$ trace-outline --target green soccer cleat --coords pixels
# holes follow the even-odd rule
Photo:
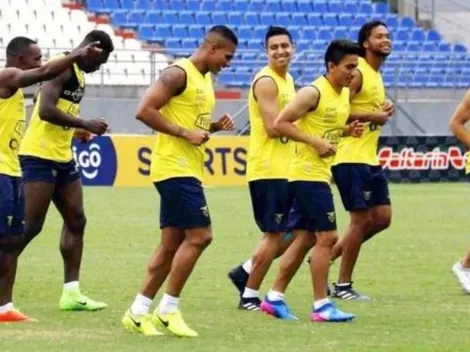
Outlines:
[[[132,314],[130,310],[127,310],[121,321],[125,329],[129,331],[147,336],[160,336],[165,335],[156,329],[152,321],[151,314],[143,315],[136,315]]]
[[[60,301],[60,310],[65,311],[96,311],[104,309],[108,307],[107,303],[95,301],[84,295],[79,292],[63,292]]]
[[[154,325],[165,330],[171,334],[180,337],[197,337],[198,333],[190,328],[188,326],[184,321],[180,311],[178,310],[172,313],[164,315],[159,314],[156,310],[152,315],[152,320]]]

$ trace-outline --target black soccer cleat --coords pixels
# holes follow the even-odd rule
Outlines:
[[[257,297],[249,298],[245,298],[241,297],[239,303],[238,308],[243,310],[252,311],[258,311],[260,310],[261,300]]]
[[[354,290],[352,286],[352,282],[349,282],[351,283],[336,285],[338,284],[333,284],[333,288],[332,297],[335,298],[346,300],[347,300],[369,301],[373,299],[372,298],[368,296],[361,294]]]
[[[242,265],[240,265],[235,268],[231,270],[228,274],[229,279],[230,279],[241,295],[242,295],[246,286],[249,276],[249,274],[243,269]]]

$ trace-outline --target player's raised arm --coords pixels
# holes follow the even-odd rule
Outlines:
[[[451,131],[459,141],[463,143],[470,148],[470,134],[469,130],[464,126],[470,119],[470,90],[465,95],[451,118],[449,123]]]
[[[186,81],[186,73],[179,67],[173,66],[164,70],[158,80],[151,85],[144,95],[137,109],[136,118],[152,129],[165,134],[186,139],[190,144],[199,145],[207,141],[209,135],[209,131],[189,131],[180,126],[169,122],[158,110],[162,108],[174,96],[181,93],[185,89]]]
[[[77,48],[65,56],[52,60],[37,68],[26,70],[10,67],[11,68],[6,68],[0,72],[0,87],[15,89],[26,87],[37,83],[55,78],[70,67],[80,58],[87,58],[97,56],[103,51],[96,46],[100,43],[93,43],[83,47]],[[37,60],[41,60],[40,56]]]
[[[278,95],[278,91],[277,86],[273,79],[269,77],[263,77],[254,83],[253,92],[255,99],[257,100],[264,126],[265,129],[269,138],[275,138],[280,136],[278,132],[274,129],[274,122],[280,111],[279,110],[277,100]]]
[[[71,77],[71,70],[69,69],[52,80],[43,83],[41,89],[39,105],[39,117],[43,120],[55,125],[76,128],[82,128],[92,133],[100,135],[106,132],[107,128],[106,122],[102,119],[84,120],[68,114],[57,108],[57,104],[64,85]]]

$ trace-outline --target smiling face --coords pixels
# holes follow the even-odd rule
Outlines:
[[[392,43],[390,37],[390,32],[384,25],[380,25],[373,28],[370,35],[367,39],[363,44],[364,48],[368,51],[372,52],[376,56],[386,57],[391,54]]]
[[[275,35],[271,37],[267,40],[266,47],[266,53],[268,57],[269,63],[272,66],[280,68],[284,68],[289,65],[294,54],[295,49],[288,35],[282,34],[280,35]]]

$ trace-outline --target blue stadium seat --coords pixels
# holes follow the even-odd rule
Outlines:
[[[147,41],[153,41],[155,38],[155,33],[152,25],[141,25],[140,27],[139,25],[139,30],[138,32],[140,39]]]
[[[323,27],[319,29],[318,36],[319,40],[330,41],[333,39],[333,35],[332,30],[328,27]]]
[[[354,1],[346,1],[344,4],[344,8],[346,13],[353,14],[355,14],[359,12],[359,8],[358,4]]]
[[[260,21],[262,25],[271,26],[269,25],[274,25],[276,24],[276,20],[273,13],[265,13],[267,12],[260,14]]]
[[[355,41],[359,40],[358,39],[359,29],[360,31],[359,27],[351,27],[349,30],[349,39]]]
[[[193,12],[189,11],[181,11],[179,14],[179,20],[181,24],[192,25],[190,24],[195,24],[195,20]]]
[[[238,34],[239,38],[244,39],[252,39],[254,36],[254,31],[252,26],[243,25],[238,27]]]
[[[104,6],[101,0],[88,0],[86,4],[87,4],[87,9],[91,12],[98,12],[104,8]]]
[[[263,48],[263,40],[257,39],[253,39],[248,41],[248,49],[254,49],[259,50]]]
[[[165,40],[165,44],[166,48],[171,49],[177,49],[181,48],[181,43],[180,39],[176,38],[169,38]]]
[[[217,10],[220,11],[224,11],[229,12],[233,10],[233,6],[232,5],[233,1],[231,0],[220,0],[218,1]]]
[[[295,12],[299,11],[298,9],[296,0],[284,0],[286,1],[282,1],[282,5],[284,13],[285,12]]]
[[[234,80],[233,74],[230,72],[226,71],[222,71],[218,76],[217,83],[223,85],[231,85]]]
[[[308,24],[305,15],[302,13],[296,13],[292,15],[292,22],[299,26],[309,25]]]
[[[160,24],[163,22],[161,14],[159,11],[148,11],[146,14],[145,18],[145,22],[148,24],[150,24],[155,25]]]
[[[311,41],[309,40],[298,40],[296,44],[296,51],[299,53],[303,51],[310,50],[310,45]]]
[[[292,37],[294,41],[301,39],[301,33],[303,26],[293,25],[292,25],[288,27],[289,32],[290,32]],[[293,20],[292,23],[295,23]]]
[[[315,1],[313,5],[314,5],[314,11],[319,13],[323,13],[324,14],[329,12],[328,5],[329,4],[325,1],[324,1],[319,0]]]
[[[251,2],[250,0],[249,10],[255,12],[263,12],[265,8],[265,4],[264,0],[252,0]]]
[[[325,26],[328,26],[335,27],[339,25],[337,16],[335,15],[337,14],[324,14],[323,17],[323,22]]]
[[[178,11],[182,11],[186,10],[186,6],[185,1],[181,0],[172,0],[168,2],[170,3],[171,10]]]
[[[441,42],[440,44],[439,42],[439,46],[438,50],[441,52],[450,52],[451,50],[451,45],[449,43],[445,42]]]
[[[410,52],[421,52],[422,50],[422,46],[420,42],[409,42],[407,46],[407,50]]]
[[[368,20],[368,19],[367,15],[363,14],[357,14],[354,20],[354,26],[356,26],[360,27],[364,25]]]
[[[149,0],[136,0],[135,8],[141,10],[153,10],[153,9],[161,11],[164,10],[168,10],[169,8],[168,2],[165,0],[157,0],[153,1]]]
[[[199,11],[201,7],[200,1],[198,0],[186,0],[186,4],[187,10],[197,12],[195,11]]]
[[[408,30],[404,29],[398,29],[394,34],[392,33],[394,41],[395,40],[404,41],[408,41],[410,37],[410,34]]]
[[[391,29],[395,28],[399,26],[398,16],[394,14],[387,14],[386,17],[386,21],[385,21],[388,27]]]
[[[182,40],[182,48],[187,49],[196,49],[198,44],[196,39],[190,38],[186,38]]]
[[[177,24],[179,23],[178,12],[172,11],[164,11],[163,14],[163,21],[168,24]]]
[[[467,53],[467,49],[464,45],[460,44],[456,44],[455,46],[454,44],[454,50],[453,50],[454,52]]]
[[[215,11],[216,9],[216,1],[214,0],[203,0],[201,7],[201,10],[206,11]]]
[[[226,13],[221,11],[215,11],[217,12],[213,12],[211,18],[212,16],[212,23],[215,25],[224,25],[228,22],[227,21]]]
[[[321,15],[318,13],[308,13],[307,16],[308,25],[313,26],[318,26],[318,27],[323,25],[323,23]],[[293,22],[296,23],[295,19]]]
[[[204,36],[205,32],[204,26],[202,25],[190,25],[188,29],[189,29],[189,36],[190,36],[194,38],[200,38]]]
[[[113,24],[119,27],[125,27],[128,21],[127,14],[128,14],[127,10],[119,10],[112,13],[111,18]]]
[[[236,26],[237,27],[242,25],[243,23],[243,13],[239,12],[229,12],[228,15],[228,24],[232,26]]]
[[[107,9],[107,12],[113,12],[116,10],[120,9],[120,5],[118,1],[119,0],[103,0],[104,8]]]
[[[440,42],[442,38],[439,32],[433,29],[430,29],[426,34],[426,40],[429,41],[433,41]]]
[[[256,53],[252,52],[246,52],[242,53],[242,60],[245,61],[252,61],[256,59]]]
[[[155,36],[159,38],[168,38],[172,36],[171,29],[170,25],[159,24],[161,25],[155,25]]]
[[[313,12],[313,8],[310,0],[298,0],[297,4],[299,11],[300,12],[305,13],[309,13]]]
[[[406,17],[402,17],[400,21],[400,25],[401,27],[412,28],[415,26],[415,22],[414,21],[411,17],[405,16]]]
[[[187,38],[188,36],[188,29],[186,25],[182,24],[177,24],[179,25],[173,25],[172,29],[172,33],[174,37],[183,38]]]
[[[254,12],[246,12],[245,15],[245,24],[255,26],[260,24],[258,13]]]
[[[364,2],[360,4],[359,8],[359,12],[365,14],[371,14],[373,13],[373,9],[372,5],[368,2]]]
[[[129,13],[128,22],[128,26],[134,27],[138,27],[140,25],[145,23],[146,22],[145,17],[145,11],[139,10],[134,10]]]
[[[387,4],[385,3],[381,3],[379,2],[374,4],[374,12],[378,14],[385,14],[390,12],[390,10]]]
[[[345,12],[345,10],[344,5],[342,1],[330,1],[329,4],[329,11],[337,14]]]
[[[212,23],[209,12],[202,11],[195,13],[196,19],[196,23],[200,25],[209,25]]]
[[[249,11],[249,5],[247,1],[245,0],[235,0],[234,4],[233,5],[235,11],[245,12]]]
[[[411,40],[414,41],[425,41],[425,36],[424,31],[419,27],[415,27],[417,28],[413,28],[411,35]]]
[[[282,10],[281,4],[281,0],[267,0],[266,5],[265,11],[274,12],[281,12]]]
[[[264,26],[256,26],[254,29],[254,39],[258,39],[263,40],[265,39],[267,28]]]
[[[353,26],[354,22],[352,15],[347,13],[343,13],[338,16],[340,26],[346,26],[348,27]]]
[[[396,41],[393,43],[393,47],[394,51],[399,52],[404,51],[406,50],[406,46],[404,42],[400,41]]]
[[[277,13],[275,14],[276,22],[279,25],[285,27],[287,27],[292,24],[292,22],[289,14],[281,12],[282,13]]]
[[[135,5],[133,0],[121,0],[120,3],[121,3],[120,5],[121,9],[131,10],[135,9]]]
[[[316,40],[317,36],[316,33],[316,27],[314,26],[307,26],[303,28],[303,33],[302,37],[307,40],[311,40],[312,41]]]
[[[334,38],[337,39],[347,39],[348,37],[348,30],[344,27],[336,27],[334,31]]]

